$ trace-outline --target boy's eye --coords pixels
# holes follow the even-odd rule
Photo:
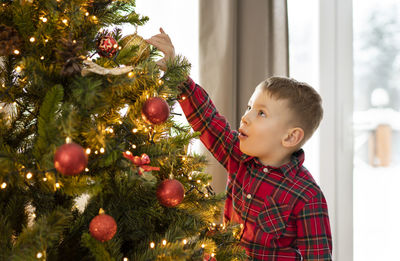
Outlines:
[[[258,115],[262,116],[266,116],[266,114],[262,111],[260,110],[258,113]]]
[[[251,106],[248,105],[246,111],[247,111],[251,110]]]

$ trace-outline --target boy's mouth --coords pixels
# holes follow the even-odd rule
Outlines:
[[[238,130],[239,134],[239,138],[246,138],[249,136],[241,129]]]

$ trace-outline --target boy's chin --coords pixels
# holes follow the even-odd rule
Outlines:
[[[240,145],[239,149],[240,149],[241,152],[249,156],[255,156],[253,155],[252,155],[251,151],[247,150],[245,150],[247,149],[243,147],[245,146]]]

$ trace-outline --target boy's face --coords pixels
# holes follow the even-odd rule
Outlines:
[[[266,162],[274,157],[274,153],[279,153],[283,147],[282,142],[290,128],[292,113],[287,105],[287,100],[277,100],[273,98],[265,91],[258,87],[254,92],[249,101],[247,110],[242,117],[239,130],[240,150],[244,153],[250,156],[258,157],[261,161],[265,160]]]

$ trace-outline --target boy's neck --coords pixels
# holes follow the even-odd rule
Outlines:
[[[258,159],[263,165],[278,168],[290,162],[292,153],[290,153],[283,156],[277,155],[276,157],[262,158],[258,157]]]

